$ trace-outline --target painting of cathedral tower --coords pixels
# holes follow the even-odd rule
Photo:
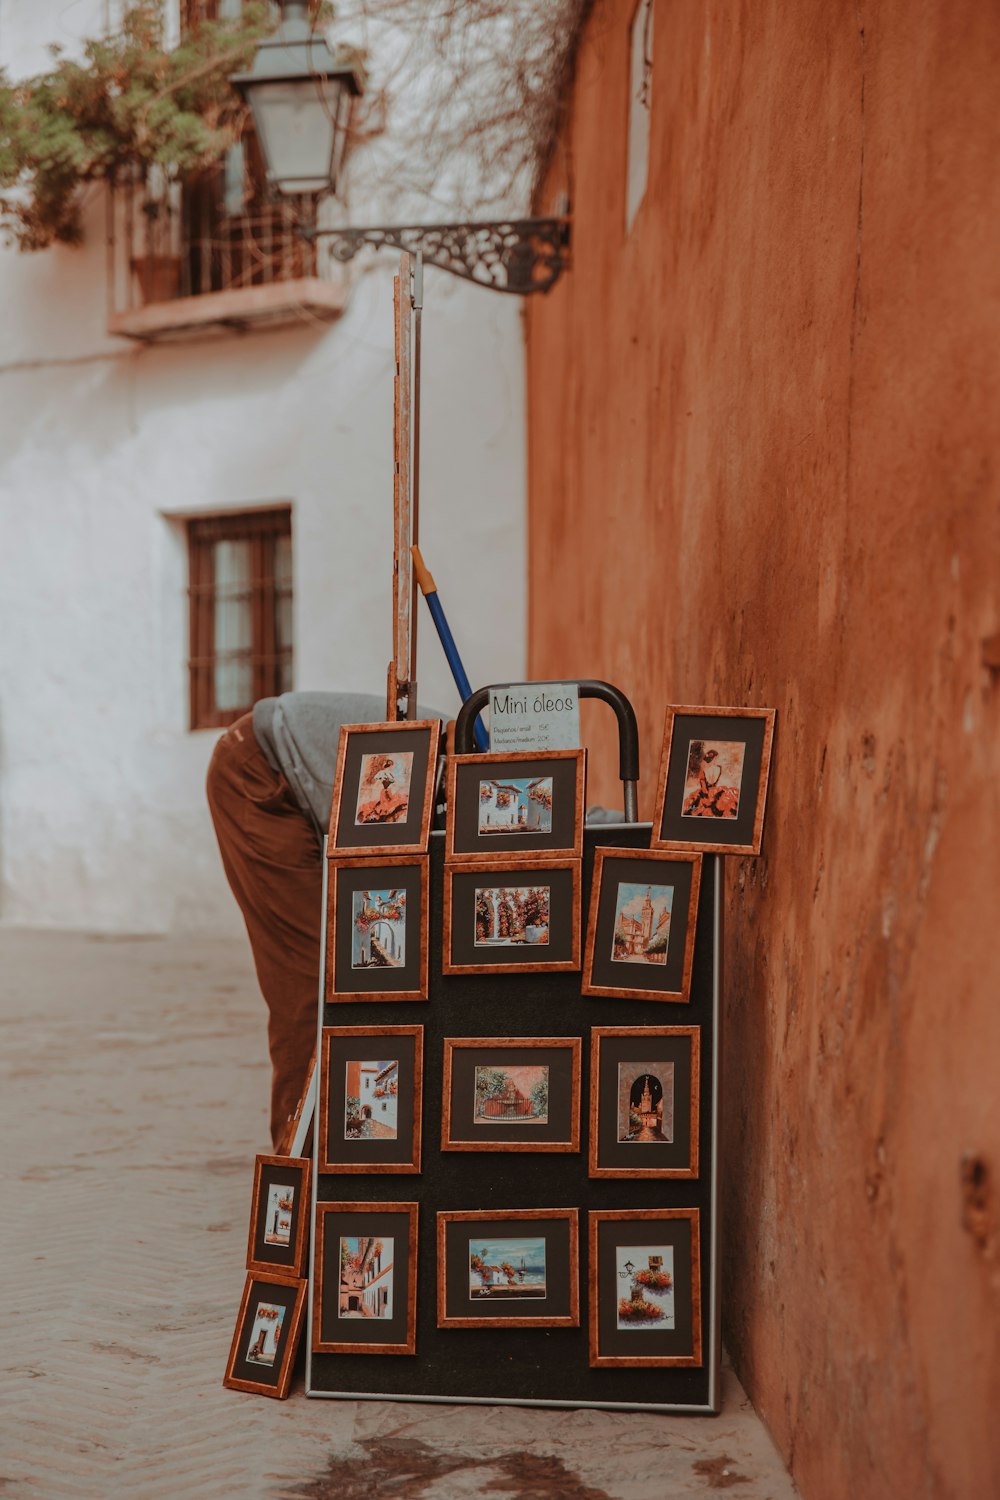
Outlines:
[[[618,889],[613,939],[612,957],[613,961],[653,964],[666,963],[674,888],[670,886],[649,885],[621,882]]]

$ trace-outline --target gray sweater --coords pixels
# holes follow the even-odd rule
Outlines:
[[[302,810],[309,816],[322,840],[329,824],[341,724],[385,722],[386,714],[385,697],[366,694],[311,691],[287,693],[259,700],[253,707],[253,733],[271,767],[283,774]],[[420,706],[417,711],[418,718],[446,718],[442,713]]]

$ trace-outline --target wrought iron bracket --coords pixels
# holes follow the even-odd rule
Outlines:
[[[549,291],[569,263],[570,219],[530,219],[486,222],[308,229],[304,232],[307,238],[325,241],[333,258],[346,264],[364,247],[392,247],[401,251],[422,252],[424,263],[433,265],[492,290],[520,295]]]

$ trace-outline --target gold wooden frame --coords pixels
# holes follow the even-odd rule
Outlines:
[[[283,1400],[288,1396],[303,1321],[308,1282],[304,1279],[270,1271],[266,1274],[248,1271],[241,1301],[223,1383],[226,1388]],[[278,1381],[275,1386],[234,1376],[238,1349],[249,1307],[251,1290],[254,1285],[270,1285],[289,1286],[297,1288],[284,1356],[280,1364]]]
[[[543,1209],[500,1209],[489,1211],[439,1211],[437,1215],[437,1293],[438,1297],[437,1328],[548,1327],[579,1327],[579,1225],[577,1208]],[[495,1317],[487,1318],[449,1316],[446,1311],[447,1301],[446,1225],[456,1222],[547,1221],[566,1219],[569,1224],[568,1267],[570,1312],[564,1315]]]
[[[691,1025],[656,1027],[591,1027],[588,1176],[592,1178],[635,1179],[661,1178],[666,1179],[697,1179],[699,1175],[699,1132],[701,1027]],[[690,1138],[689,1163],[687,1167],[608,1168],[598,1166],[600,1112],[599,1105],[601,1050],[601,1039],[612,1037],[626,1038],[637,1037],[649,1040],[660,1037],[688,1037],[691,1043]]]
[[[776,712],[772,709],[695,706],[669,706],[666,712],[650,845],[651,849],[758,856],[761,851],[763,825],[769,780]],[[664,818],[670,757],[676,720],[683,716],[726,719],[761,719],[765,721],[752,843],[747,845],[694,840],[675,841],[663,839],[660,832]]]
[[[293,1113],[289,1116],[275,1149],[279,1156],[287,1156],[295,1138],[295,1133],[303,1112],[316,1069],[316,1055],[314,1051],[310,1061],[309,1068],[300,1098]]]
[[[598,847],[595,851],[586,947],[581,990],[582,995],[648,1000],[652,1002],[689,1003],[702,866],[702,855],[669,849],[637,849]],[[592,974],[600,901],[606,864],[637,860],[650,860],[660,863],[676,862],[692,864],[692,882],[688,905],[684,956],[680,991],[646,989],[639,986],[609,986],[592,983]]]
[[[310,1193],[312,1161],[309,1157],[297,1158],[285,1154],[271,1155],[258,1154],[255,1159],[254,1179],[246,1264],[248,1271],[261,1274],[277,1273],[299,1278],[305,1276],[305,1266],[308,1250],[308,1230],[311,1207]],[[261,1194],[263,1167],[272,1165],[297,1171],[301,1177],[297,1233],[293,1253],[293,1266],[284,1266],[273,1262],[254,1260],[253,1252],[261,1210]]]
[[[419,1174],[421,1170],[422,1134],[423,1052],[424,1029],[422,1025],[357,1025],[323,1027],[318,1109],[317,1171],[327,1174]],[[413,1149],[410,1162],[338,1162],[331,1159],[329,1132],[329,1089],[330,1055],[334,1039],[349,1036],[371,1036],[373,1040],[391,1036],[414,1036],[413,1105]]]
[[[580,1146],[580,1103],[582,1060],[582,1038],[576,1037],[525,1037],[503,1038],[486,1037],[444,1038],[442,1124],[441,1151],[466,1151],[576,1153]],[[559,1048],[571,1054],[570,1138],[566,1141],[488,1140],[459,1140],[451,1138],[452,1106],[453,1056],[455,1049],[501,1049]]]
[[[368,855],[363,858],[330,858],[328,868],[326,970],[324,978],[324,997],[327,1004],[408,1001],[428,1000],[429,906],[429,856],[425,854],[390,855],[383,858],[380,850],[375,857]],[[340,871],[387,866],[401,868],[415,865],[422,867],[420,910],[419,969],[418,989],[411,990],[335,991],[334,986],[336,975],[336,929],[338,876]]]
[[[327,857],[331,859],[370,858],[374,855],[419,854],[427,851],[433,811],[433,793],[437,775],[442,725],[440,719],[430,719],[346,725],[341,725],[337,761],[326,848]],[[408,843],[382,844],[337,844],[336,839],[340,814],[347,755],[350,737],[357,734],[394,733],[405,734],[415,732],[429,732],[428,760],[424,786],[419,839]]]
[[[581,860],[561,857],[526,859],[516,855],[501,862],[496,860],[467,862],[444,866],[444,902],[442,944],[442,971],[444,975],[546,972],[572,972],[580,969],[581,939]],[[453,884],[456,876],[474,875],[480,869],[487,877],[504,870],[526,875],[528,883],[540,885],[539,872],[546,870],[572,870],[572,915],[571,958],[564,960],[530,960],[523,962],[511,961],[504,963],[457,963],[452,960]],[[525,945],[525,951],[530,951],[531,945]]]
[[[416,1308],[417,1286],[418,1204],[403,1202],[321,1202],[316,1205],[312,1350],[317,1353],[414,1355],[416,1351]],[[406,1294],[406,1317],[407,1339],[403,1344],[350,1342],[344,1340],[322,1341],[322,1318],[324,1295],[324,1247],[326,1218],[333,1212],[364,1215],[391,1213],[408,1216],[408,1260]]]
[[[655,1367],[700,1368],[703,1362],[700,1256],[700,1210],[696,1208],[669,1209],[590,1210],[588,1215],[589,1227],[589,1363],[592,1368]],[[691,1277],[692,1355],[601,1355],[599,1351],[598,1316],[599,1303],[598,1226],[601,1222],[614,1221],[648,1222],[654,1220],[674,1220],[687,1219],[691,1227]]]
[[[586,749],[481,753],[448,757],[446,769],[446,863],[459,864],[518,861],[523,859],[562,858],[582,858],[586,772]],[[557,848],[547,847],[543,850],[478,850],[455,853],[457,779],[459,770],[472,765],[496,766],[508,763],[512,764],[548,761],[576,760],[574,800],[574,841],[572,846]]]

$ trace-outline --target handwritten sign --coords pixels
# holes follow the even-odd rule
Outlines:
[[[580,748],[579,694],[575,684],[559,683],[510,684],[490,691],[490,748],[493,753],[513,751],[542,751]]]

